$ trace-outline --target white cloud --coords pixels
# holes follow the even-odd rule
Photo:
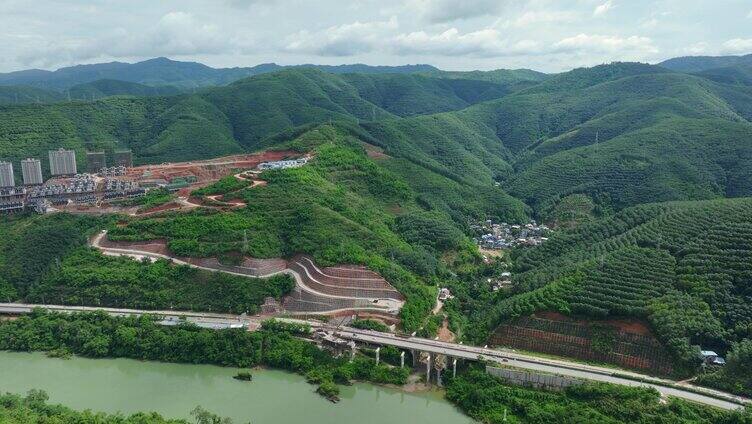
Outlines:
[[[218,54],[247,49],[252,45],[251,39],[238,37],[212,23],[200,22],[192,14],[180,11],[173,11],[163,15],[152,28],[138,34],[120,27],[116,27],[98,37],[88,38],[49,39],[37,49],[19,54],[19,60],[24,63],[33,64],[86,61],[91,59],[115,57],[139,57],[205,55]]]
[[[628,52],[649,53],[651,54],[659,52],[650,38],[638,36],[622,37],[616,36],[596,35],[580,34],[576,36],[565,38],[553,44],[553,52],[576,52],[599,53],[613,53]]]
[[[396,36],[390,42],[391,46],[396,53],[403,55],[416,54],[425,55],[456,56],[475,56],[484,57],[517,55],[535,52],[540,47],[539,43],[531,40],[509,41],[503,38],[498,30],[488,28],[472,32],[462,33],[455,27],[439,33],[428,33],[424,31],[413,32]]]
[[[324,56],[350,56],[374,50],[391,31],[398,29],[397,18],[393,17],[389,20],[363,23],[359,22],[330,27],[322,31],[313,33],[304,30],[287,37],[284,49],[291,52],[311,53]]]
[[[684,49],[684,52],[689,55],[699,55],[703,54],[707,52],[709,47],[707,42],[698,42],[689,46]]]
[[[462,32],[454,27],[438,32],[418,31],[398,33],[399,25],[395,17],[389,20],[363,23],[359,22],[333,27],[317,32],[300,31],[288,37],[284,47],[286,51],[324,56],[344,57],[373,52],[393,54],[400,56],[420,55],[489,57],[533,53],[539,49],[539,43],[528,40],[509,41],[502,36],[501,32],[493,28],[486,28],[468,32]]]
[[[608,0],[604,3],[599,5],[594,9],[593,14],[595,16],[600,16],[604,14],[610,10],[614,7],[613,2],[613,0]]]
[[[752,19],[752,9],[747,16],[748,19]]]
[[[752,38],[747,39],[735,38],[736,39],[731,39],[723,43],[723,47],[725,52],[732,53],[752,53]]]
[[[246,66],[273,61],[286,64],[362,62],[376,64],[430,63],[446,69],[489,69],[501,67],[527,67],[547,71],[561,71],[572,67],[621,60],[659,61],[674,56],[693,54],[714,55],[743,52],[744,40],[750,38],[749,28],[752,21],[749,0],[720,1],[724,7],[707,7],[708,0],[376,0],[344,2],[340,0],[131,0],[127,2],[72,0],[36,0],[32,9],[25,0],[0,0],[0,63],[0,72],[37,67],[49,69],[75,64],[115,60],[132,62],[156,56],[198,61],[214,66]],[[394,15],[399,26],[386,25]]]
[[[423,18],[432,23],[442,23],[485,16],[498,14],[504,7],[509,0],[412,0],[410,4]]]
[[[524,28],[533,25],[572,22],[577,20],[579,16],[576,12],[566,11],[556,11],[541,10],[537,11],[527,11],[513,19],[502,22],[500,26],[504,28]]]

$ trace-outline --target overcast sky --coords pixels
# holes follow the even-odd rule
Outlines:
[[[53,69],[74,64],[117,60],[131,62],[162,55],[177,60],[194,60],[216,67],[249,66],[267,62],[286,64],[314,63],[319,64],[365,63],[390,65],[427,63],[449,70],[528,68],[552,72],[619,60],[654,62],[681,55],[743,54],[752,52],[752,0],[319,0],[32,0],[0,0],[0,72],[31,68]]]

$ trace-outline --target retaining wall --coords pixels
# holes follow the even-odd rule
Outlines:
[[[554,390],[563,390],[570,386],[582,384],[582,380],[570,377],[524,371],[520,371],[506,368],[501,368],[486,366],[486,372],[493,376],[504,380],[512,384],[516,385],[541,389]]]

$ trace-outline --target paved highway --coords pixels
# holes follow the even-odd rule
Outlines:
[[[392,346],[402,349],[445,355],[449,357],[470,360],[485,360],[506,366],[622,385],[653,387],[663,394],[726,409],[735,409],[750,400],[721,392],[689,385],[681,385],[673,381],[655,378],[636,373],[558,360],[548,359],[522,354],[509,350],[497,350],[415,337],[401,337],[388,333],[383,333],[346,327],[335,327],[320,322],[285,318],[275,318],[285,322],[309,324],[313,328],[323,328],[331,331],[341,338],[375,345]],[[181,318],[200,326],[214,329],[236,327],[240,324],[251,329],[257,328],[266,317],[180,311],[150,311],[116,308],[105,308],[78,306],[38,305],[11,303],[0,303],[0,313],[9,314],[27,314],[37,307],[58,312],[76,312],[100,310],[114,316],[122,316],[151,314],[165,316],[164,324],[169,324]]]
[[[696,386],[682,385],[670,380],[656,378],[631,372],[543,358],[521,354],[508,350],[498,350],[450,343],[414,337],[402,338],[389,334],[349,328],[340,328],[334,333],[339,337],[366,343],[381,345],[389,345],[404,349],[445,355],[449,357],[473,360],[482,360],[494,362],[500,365],[590,380],[629,386],[653,387],[664,395],[676,397],[725,409],[738,409],[742,403],[749,403],[749,400],[722,392]]]

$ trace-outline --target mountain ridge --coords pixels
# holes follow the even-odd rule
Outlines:
[[[112,62],[93,64],[84,64],[61,68],[54,71],[34,69],[0,73],[0,85],[25,85],[56,90],[64,90],[78,84],[87,83],[103,79],[111,79],[156,86],[161,85],[173,85],[184,88],[201,87],[211,85],[224,85],[242,78],[289,68],[316,68],[332,73],[409,73],[438,71],[435,67],[428,65],[372,66],[362,64],[340,65],[314,65],[310,64],[287,66],[270,63],[261,64],[251,67],[213,68],[197,62],[174,61],[163,56],[134,63]]]

